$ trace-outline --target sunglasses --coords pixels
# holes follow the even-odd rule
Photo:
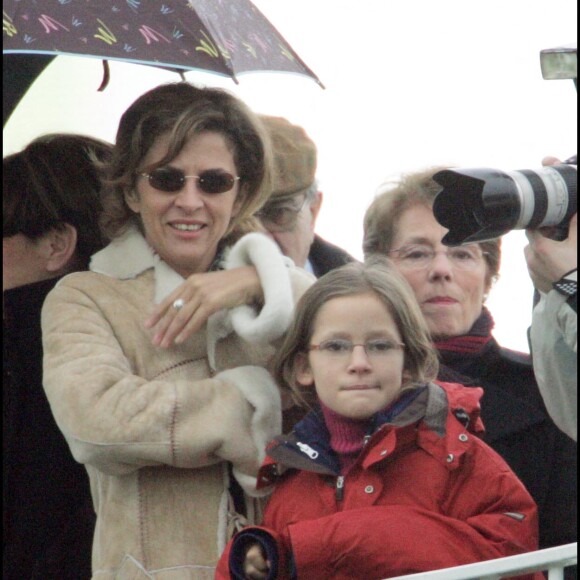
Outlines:
[[[217,194],[224,193],[231,190],[240,177],[236,177],[223,170],[217,169],[212,169],[201,172],[200,175],[185,175],[183,171],[179,169],[171,167],[161,167],[151,171],[150,173],[141,173],[140,175],[148,178],[149,184],[154,188],[160,191],[173,193],[179,191],[184,187],[186,179],[191,178],[197,180],[199,189],[203,192],[209,194]]]

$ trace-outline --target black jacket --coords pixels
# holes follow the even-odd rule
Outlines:
[[[330,271],[355,260],[347,252],[315,235],[313,243],[311,246],[308,259],[312,266],[314,275],[318,278]]]
[[[85,468],[74,460],[64,437],[55,423],[42,386],[42,351],[40,313],[45,297],[56,283],[55,279],[4,291],[3,402],[3,579],[8,580],[50,579],[69,580],[82,580],[91,578],[91,550],[95,516],[90,494],[89,482]]]
[[[503,457],[525,485],[538,505],[540,524],[540,548],[546,548],[576,541],[577,499],[577,446],[575,442],[559,430],[548,415],[542,400],[534,375],[530,356],[500,347],[493,338],[476,357],[446,352],[442,354],[442,368],[439,376],[443,380],[459,380],[458,373],[471,379],[458,381],[473,386],[481,386],[484,390],[481,416],[486,430],[485,441]],[[446,367],[455,372],[450,374]]]

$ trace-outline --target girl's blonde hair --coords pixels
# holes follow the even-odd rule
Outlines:
[[[364,263],[353,262],[331,271],[316,281],[302,297],[297,306],[294,320],[277,354],[274,366],[275,377],[281,388],[290,389],[296,402],[300,404],[310,405],[315,399],[313,389],[301,387],[296,378],[297,357],[307,355],[314,330],[317,314],[322,306],[331,299],[369,293],[376,295],[383,303],[393,318],[405,346],[404,368],[406,380],[402,388],[406,389],[427,383],[436,377],[439,365],[437,355],[429,337],[429,331],[413,292],[407,282],[385,258],[380,256],[373,256]]]

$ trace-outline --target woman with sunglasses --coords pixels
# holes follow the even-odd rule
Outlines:
[[[43,310],[43,334],[45,349],[44,384],[54,415],[77,460],[87,465],[97,517],[93,554],[93,575],[100,579],[150,577],[205,580],[213,578],[216,561],[237,521],[236,509],[251,521],[260,505],[240,490],[253,492],[266,441],[281,430],[281,397],[266,367],[292,317],[294,302],[312,282],[311,276],[287,263],[273,242],[261,233],[245,233],[252,229],[252,215],[268,196],[269,162],[261,123],[241,101],[225,91],[179,83],[159,86],[141,97],[122,115],[111,162],[103,166],[105,188],[103,228],[112,242],[92,258],[89,272],[68,276],[49,294]]]
[[[437,168],[406,175],[393,187],[378,195],[365,214],[363,247],[366,259],[373,254],[387,255],[411,286],[417,298],[442,363],[438,379],[484,388],[481,404],[481,415],[486,432],[485,441],[503,457],[524,484],[538,505],[540,530],[540,548],[546,548],[576,541],[576,487],[577,469],[576,444],[559,430],[547,413],[542,401],[529,356],[501,347],[491,334],[495,322],[483,303],[500,271],[500,239],[447,248],[441,241],[447,230],[437,222],[433,213],[433,202],[441,187],[432,179]]]

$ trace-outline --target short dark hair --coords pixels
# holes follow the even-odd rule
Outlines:
[[[58,133],[41,136],[29,143],[22,151],[3,157],[3,237],[10,237],[21,233],[34,241],[54,229],[60,229],[66,224],[72,225],[77,231],[76,256],[80,267],[87,268],[90,256],[103,247],[105,241],[99,228],[98,221],[101,210],[100,192],[101,184],[94,160],[104,161],[111,155],[112,145],[90,136]]]

